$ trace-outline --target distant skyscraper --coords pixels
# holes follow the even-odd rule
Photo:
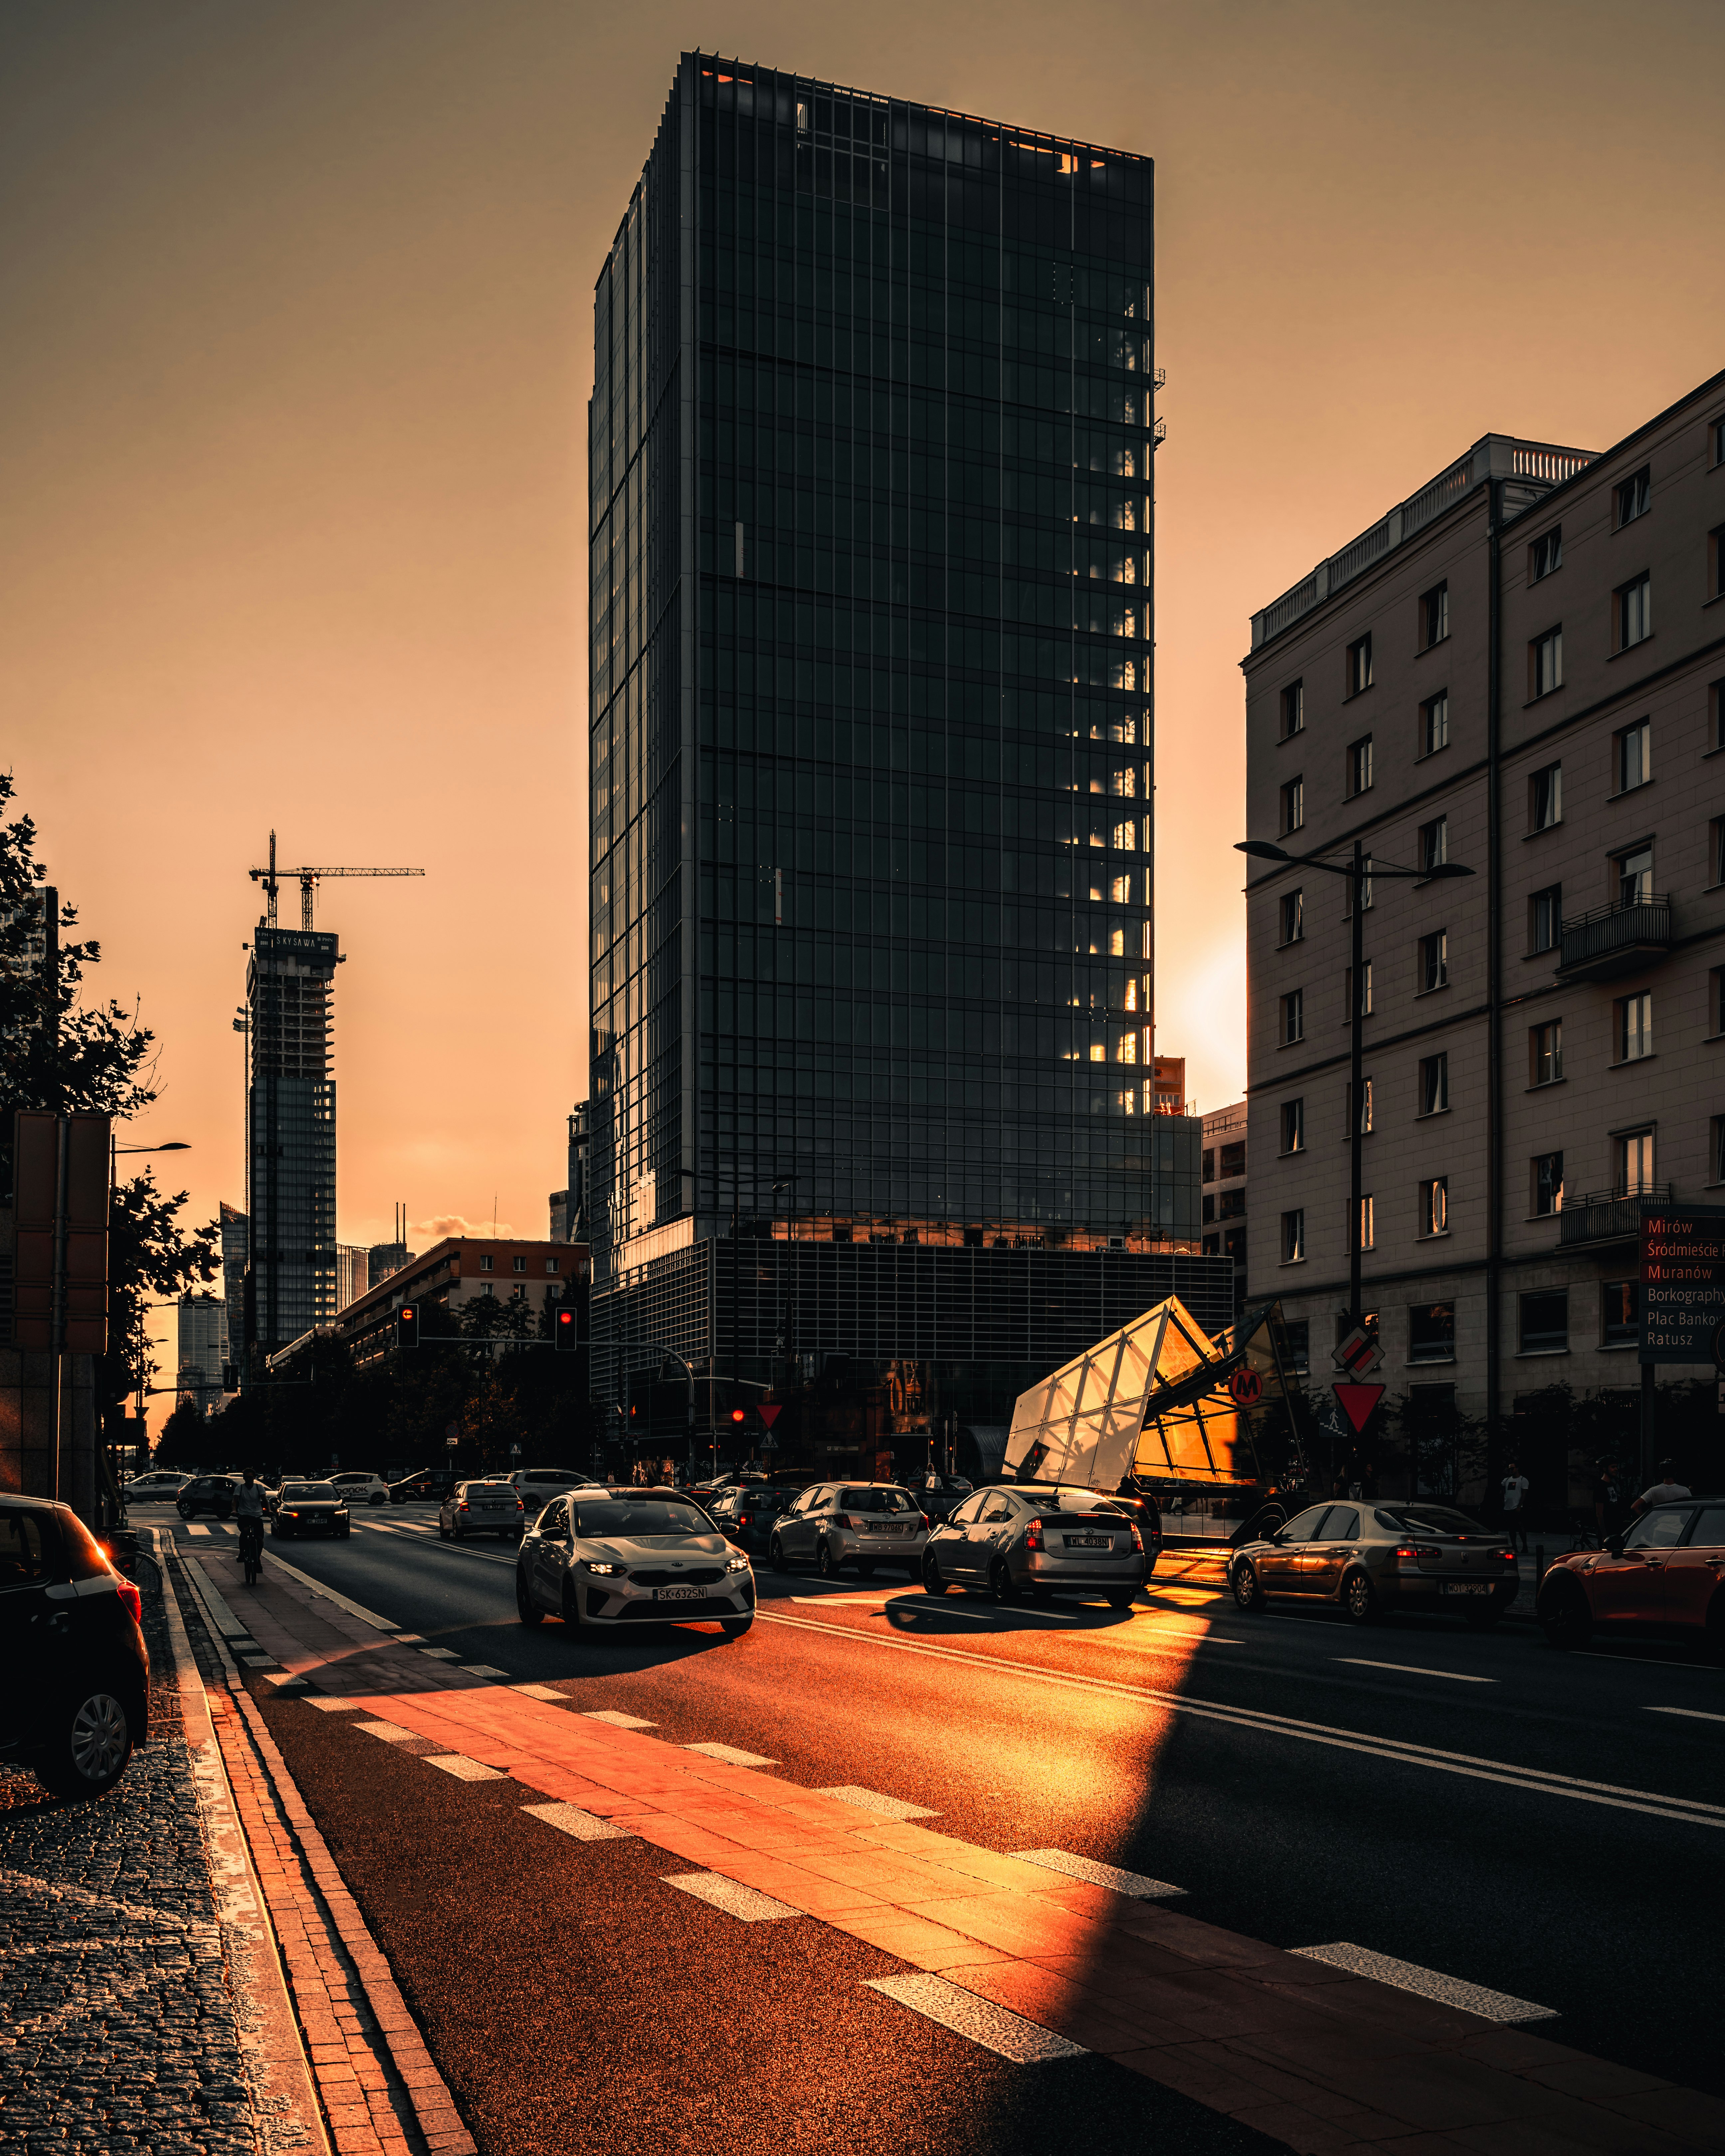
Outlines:
[[[336,1309],[344,1309],[369,1287],[369,1252],[367,1247],[342,1244],[336,1246],[337,1286],[336,1290]]]
[[[223,1392],[223,1342],[225,1330],[223,1301],[207,1293],[182,1295],[177,1304],[177,1389],[182,1397],[192,1398],[204,1412],[219,1404]]]
[[[593,1038],[588,1229],[598,1284],[635,1297],[718,1242],[914,1245],[962,1256],[965,1298],[993,1295],[981,1253],[1144,1254],[1197,1247],[1197,1125],[1153,1112],[1153,169],[1145,157],[685,54],[653,151],[598,281],[591,416]],[[983,1333],[877,1314],[854,1324],[782,1281],[746,1321],[689,1279],[676,1306],[716,1312],[716,1335],[643,1307],[644,1332],[720,1369],[759,1355],[991,1355]],[[595,1307],[596,1368],[603,1377],[607,1322],[626,1361],[639,1312]],[[1114,1272],[1132,1317],[1168,1287]]]
[[[337,936],[314,931],[273,928],[260,921],[255,932],[247,978],[250,1080],[248,1099],[249,1253],[255,1343],[268,1353],[333,1317],[336,1305],[336,1088],[331,1070],[333,970],[340,962]]]
[[[249,1248],[249,1221],[244,1212],[223,1200],[219,1209],[220,1251],[223,1287],[223,1360],[236,1378],[244,1354],[244,1297]]]

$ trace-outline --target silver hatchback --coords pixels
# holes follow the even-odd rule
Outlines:
[[[922,1559],[922,1582],[928,1593],[940,1594],[953,1584],[988,1589],[999,1601],[1010,1602],[1026,1593],[1040,1604],[1058,1593],[1104,1596],[1113,1608],[1130,1607],[1147,1575],[1149,1560],[1134,1520],[1103,1495],[1079,1486],[984,1488],[958,1505],[947,1521],[932,1527]]]
[[[525,1527],[525,1513],[521,1497],[512,1482],[501,1478],[471,1481],[458,1484],[439,1509],[438,1518],[439,1539],[459,1541],[477,1534],[491,1533],[506,1539],[519,1540]]]

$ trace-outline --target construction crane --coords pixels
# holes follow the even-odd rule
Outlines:
[[[267,901],[266,924],[272,928],[278,925],[279,878],[297,878],[301,888],[301,928],[310,932],[314,927],[314,895],[318,881],[329,878],[423,877],[426,871],[419,868],[316,866],[278,870],[276,863],[276,834],[272,829],[270,838],[270,858],[268,868],[248,870],[249,879],[262,885]]]

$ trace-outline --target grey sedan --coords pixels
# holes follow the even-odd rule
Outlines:
[[[438,1520],[439,1539],[459,1541],[476,1534],[491,1533],[506,1539],[519,1540],[524,1527],[524,1509],[521,1497],[512,1481],[499,1478],[467,1481],[457,1485],[439,1508]]]
[[[1429,1502],[1385,1504],[1355,1500],[1310,1507],[1273,1534],[1246,1543],[1232,1559],[1229,1577],[1235,1601],[1243,1611],[1259,1609],[1272,1597],[1337,1603],[1354,1622],[1368,1623],[1391,1609],[1441,1610],[1459,1615],[1481,1630],[1495,1623],[1519,1589],[1517,1555],[1502,1537],[1454,1508]]]
[[[1105,1598],[1115,1608],[1130,1607],[1147,1576],[1148,1563],[1141,1534],[1132,1519],[1101,1494],[1080,1486],[987,1487],[966,1499],[930,1532],[921,1565],[925,1590],[937,1595],[955,1584],[987,1589],[999,1601],[1011,1602],[1027,1592],[1040,1604],[1059,1592]]]

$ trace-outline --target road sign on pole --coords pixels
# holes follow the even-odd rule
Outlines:
[[[769,1430],[783,1410],[783,1404],[771,1403],[758,1403],[757,1410],[762,1422]]]
[[[1382,1357],[1376,1338],[1362,1327],[1355,1327],[1337,1345],[1332,1353],[1332,1361],[1347,1378],[1356,1382],[1369,1377],[1381,1363]]]
[[[1371,1384],[1337,1383],[1332,1389],[1335,1396],[1357,1435],[1363,1432],[1366,1423],[1387,1389],[1383,1383]]]

